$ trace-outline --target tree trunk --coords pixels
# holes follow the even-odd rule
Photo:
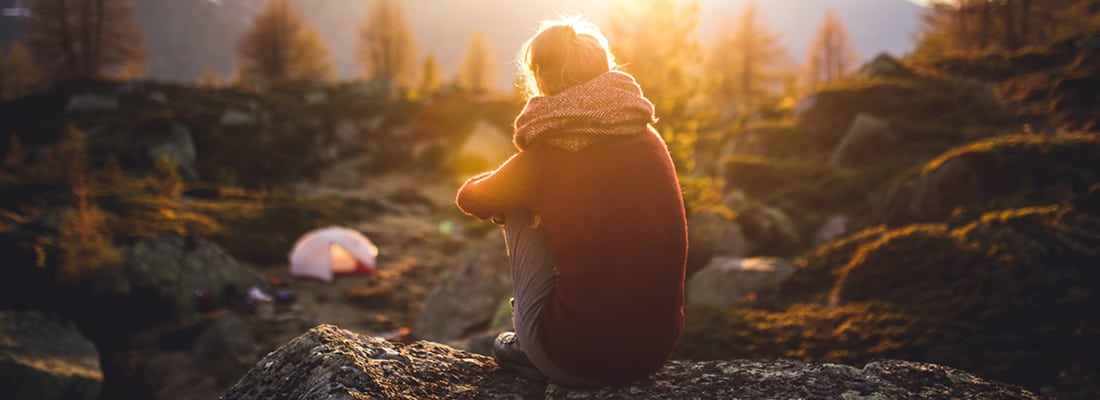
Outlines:
[[[981,6],[980,33],[978,46],[980,50],[988,49],[991,44],[993,24],[993,5],[991,0],[983,0]]]
[[[1031,43],[1032,41],[1030,29],[1031,13],[1030,8],[1031,0],[1020,0],[1020,37],[1025,44]]]
[[[1004,46],[1006,50],[1011,51],[1018,49],[1019,45],[1017,34],[1017,23],[1016,2],[1012,0],[1005,0],[1003,13],[1005,30],[1004,41]]]

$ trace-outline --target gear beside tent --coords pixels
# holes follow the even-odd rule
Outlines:
[[[313,278],[331,282],[334,275],[356,273],[373,274],[376,268],[375,259],[379,249],[367,238],[355,230],[339,227],[327,227],[308,232],[298,239],[289,255],[291,275],[297,278]]]

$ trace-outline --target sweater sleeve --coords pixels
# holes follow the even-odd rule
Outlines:
[[[535,172],[530,152],[522,151],[514,155],[495,170],[477,175],[467,180],[459,190],[456,199],[456,204],[463,212],[481,219],[485,219],[495,215],[512,211],[527,210],[533,210],[535,195]]]

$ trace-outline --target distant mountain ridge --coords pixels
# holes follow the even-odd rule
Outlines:
[[[520,2],[513,0],[467,0],[461,1],[405,0],[406,13],[422,54],[432,53],[449,77],[455,73],[473,33],[482,29],[489,38],[498,62],[501,89],[512,83],[512,63],[521,43],[535,31],[539,21],[567,13],[581,12],[598,24],[604,23],[617,0],[573,0]],[[134,0],[139,27],[145,31],[148,60],[146,71],[151,78],[175,81],[190,81],[199,76],[206,65],[211,65],[225,76],[230,76],[237,63],[235,43],[251,19],[267,0]],[[782,32],[793,60],[798,61],[803,58],[826,9],[834,9],[848,27],[864,58],[869,58],[882,51],[900,54],[912,48],[911,37],[918,24],[921,7],[905,0],[769,0],[756,2],[774,31]],[[369,5],[368,1],[336,0],[292,0],[315,25],[328,44],[341,77],[352,78],[362,72],[355,56],[356,34]],[[709,42],[724,13],[734,17],[749,0],[700,0],[700,40]],[[17,17],[0,16],[0,42],[7,43],[19,35]],[[0,0],[0,9],[13,8],[18,0]]]

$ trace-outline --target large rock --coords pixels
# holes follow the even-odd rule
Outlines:
[[[144,321],[164,321],[189,318],[196,313],[242,300],[251,287],[266,287],[266,279],[256,271],[240,264],[217,245],[203,239],[164,236],[142,239],[131,247],[125,254],[126,259],[119,272],[112,280],[102,283],[99,292],[103,298],[113,297],[126,299],[124,306],[130,307],[135,318]]]
[[[723,309],[735,307],[751,296],[759,296],[776,290],[778,286],[793,274],[796,269],[794,265],[787,261],[775,258],[750,258],[716,257],[703,269],[691,277],[686,286],[687,303],[709,306]]]
[[[858,74],[860,78],[873,78],[877,77],[894,78],[911,78],[917,75],[899,60],[888,53],[880,53],[872,60],[860,67]]]
[[[797,228],[791,219],[783,210],[753,201],[742,207],[738,208],[730,207],[737,211],[736,223],[752,245],[750,255],[788,255],[797,250],[802,240]]]
[[[188,179],[199,179],[195,168],[196,152],[191,133],[188,129],[178,124],[171,124],[166,127],[164,132],[157,132],[156,136],[162,138],[150,146],[147,151],[148,156],[154,163],[164,158],[171,160],[177,167],[180,173]]]
[[[490,234],[483,240],[468,247],[456,257],[455,265],[447,269],[445,274],[427,296],[413,331],[418,337],[431,340],[448,341],[462,338],[488,327],[502,299],[511,296],[512,285],[509,264],[503,236],[494,232]]]
[[[883,148],[893,145],[899,140],[891,130],[887,122],[881,118],[868,114],[858,114],[843,138],[834,150],[829,159],[829,165],[836,166],[858,166],[874,160],[881,154]]]
[[[719,213],[715,212],[703,212],[692,216],[688,219],[689,247],[687,266],[687,274],[690,276],[707,265],[713,257],[720,256],[743,257],[748,256],[751,251],[751,245],[738,226]]]
[[[224,399],[411,399],[684,399],[692,398],[801,399],[904,399],[929,398],[1038,399],[1036,395],[1019,388],[980,378],[963,371],[938,365],[901,361],[875,361],[861,369],[838,364],[811,364],[790,360],[744,360],[699,362],[673,361],[648,379],[624,386],[580,390],[528,381],[500,369],[491,358],[461,351],[440,344],[423,341],[407,344],[391,343],[379,338],[364,336],[329,325],[321,325],[290,341],[263,359],[224,395]]]
[[[13,400],[30,399],[62,399],[67,400],[94,399],[98,397],[103,380],[98,353],[93,343],[79,332],[73,323],[44,315],[38,312],[18,312],[6,311],[0,313],[0,393],[0,397]]]
[[[1091,186],[1100,180],[1100,139],[1090,135],[1067,135],[1052,136],[1026,135],[1010,135],[979,141],[948,151],[925,165],[920,175],[899,184],[873,204],[875,222],[895,223],[936,221],[954,215],[961,217],[974,217],[988,210],[1058,203],[1087,192]]]

